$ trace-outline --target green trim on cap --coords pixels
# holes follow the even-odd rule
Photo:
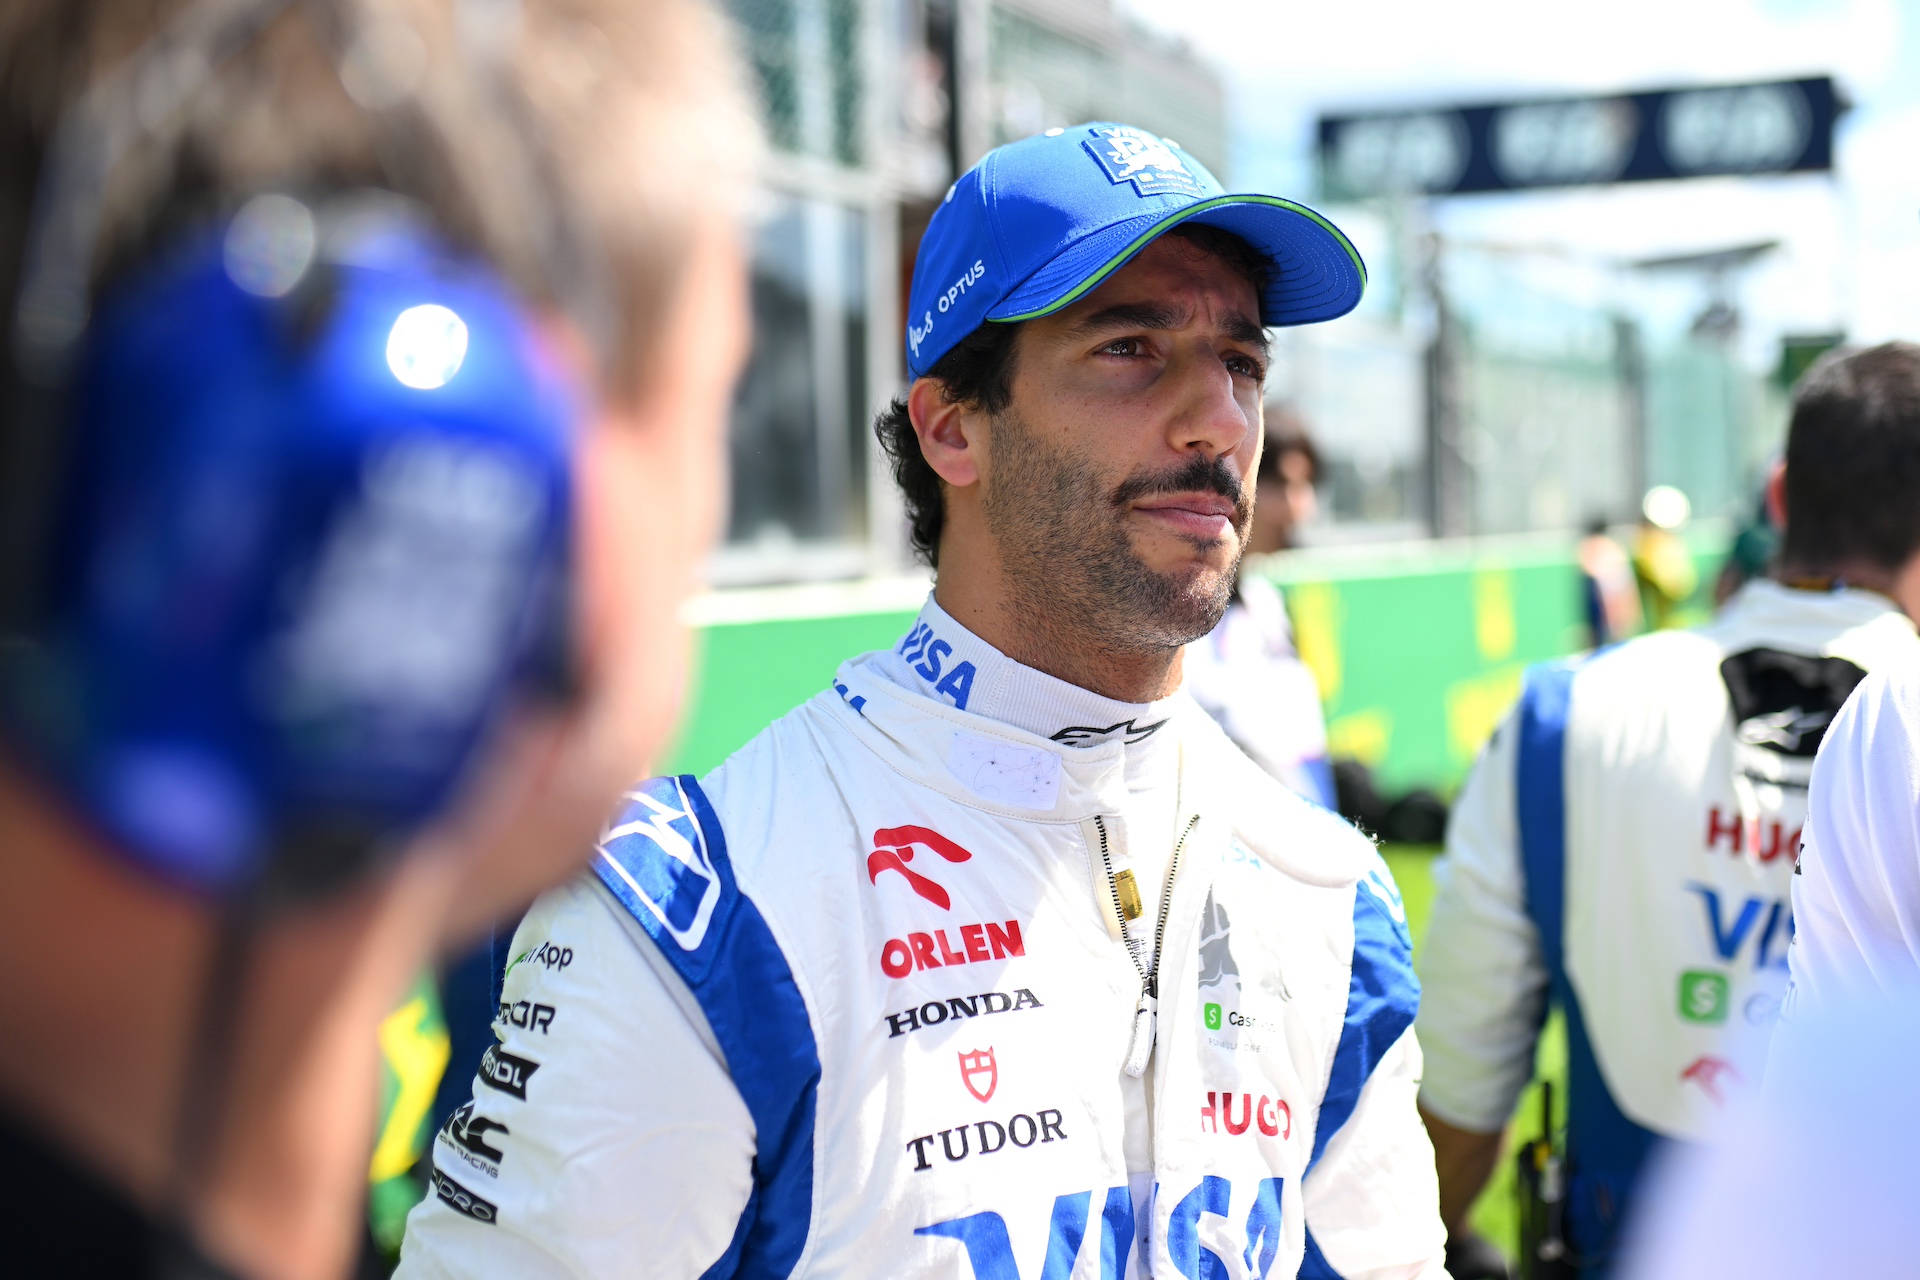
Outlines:
[[[1016,323],[1046,316],[1064,308],[1095,287],[1146,244],[1180,222],[1200,213],[1228,205],[1265,204],[1306,216],[1332,235],[1349,256],[1360,275],[1362,292],[1367,284],[1366,268],[1358,252],[1341,230],[1314,210],[1283,198],[1251,194],[1247,195],[1224,195],[1194,204],[1153,225],[1076,287],[1054,303],[1023,314],[1000,318],[988,317],[988,323]]]

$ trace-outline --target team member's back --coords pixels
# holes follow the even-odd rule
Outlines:
[[[1439,1153],[1444,1213],[1456,1233],[1492,1164],[1497,1139],[1531,1073],[1534,1040],[1549,1003],[1565,1012],[1569,1053],[1567,1242],[1579,1263],[1604,1268],[1655,1138],[1699,1139],[1734,1093],[1757,1082],[1786,985],[1793,873],[1813,759],[1825,729],[1866,672],[1920,664],[1903,570],[1920,546],[1920,419],[1886,426],[1874,418],[1882,383],[1914,377],[1920,351],[1883,347],[1826,364],[1809,375],[1797,399],[1784,476],[1776,475],[1771,498],[1786,516],[1786,540],[1775,578],[1747,584],[1713,623],[1696,631],[1658,634],[1530,672],[1519,704],[1477,763],[1454,814],[1422,968],[1428,996],[1419,1022],[1429,1061],[1420,1099]]]

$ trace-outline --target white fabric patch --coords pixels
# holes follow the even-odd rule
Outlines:
[[[1060,757],[1055,753],[962,732],[955,732],[948,760],[950,771],[980,798],[996,803],[1028,809],[1049,810],[1055,807],[1060,783]]]

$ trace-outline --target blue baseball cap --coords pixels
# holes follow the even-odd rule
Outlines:
[[[909,374],[924,377],[946,353],[983,323],[1024,321],[1056,312],[1092,290],[1160,234],[1187,221],[1218,227],[1239,236],[1271,262],[1271,276],[1261,301],[1261,322],[1274,328],[1332,320],[1354,309],[1367,278],[1361,256],[1343,233],[1319,213],[1292,201],[1263,194],[1227,194],[1209,170],[1169,140],[1129,125],[1097,121],[1008,144],[989,153],[954,184],[932,219],[920,246],[909,297],[907,349]]]

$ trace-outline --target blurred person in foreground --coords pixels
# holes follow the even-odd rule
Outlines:
[[[1194,1275],[1438,1277],[1442,1242],[1429,1147],[1413,1106],[1420,1051],[1409,1031],[1417,1000],[1402,909],[1383,861],[1357,832],[1266,776],[1179,690],[1183,648],[1219,623],[1249,531],[1270,326],[1332,319],[1357,303],[1365,274],[1345,237],[1312,211],[1268,195],[1231,196],[1176,144],[1128,126],[1096,122],[997,148],[961,177],[932,219],[914,268],[906,358],[915,381],[876,424],[905,494],[913,539],[939,575],[916,624],[894,649],[852,658],[826,688],[704,778],[659,778],[635,786],[589,877],[543,898],[521,924],[502,999],[553,1015],[505,1027],[477,1076],[470,1121],[434,1154],[440,1173],[487,1189],[491,1222],[429,1200],[411,1217],[402,1276],[917,1276]]]
[[[1803,1280],[1807,1277],[1902,1277],[1914,1275],[1920,1255],[1920,1215],[1913,1211],[1914,1188],[1920,1184],[1920,1098],[1913,1086],[1913,1064],[1920,1059],[1920,995],[1908,961],[1903,975],[1889,970],[1870,991],[1846,990],[1785,1017],[1773,1037],[1764,1085],[1716,1127],[1713,1144],[1670,1148],[1653,1163],[1643,1211],[1631,1228],[1619,1273],[1628,1280]],[[1782,1179],[1792,1184],[1782,1206]]]
[[[1920,503],[1920,346],[1892,344],[1825,359],[1805,376],[1795,398],[1785,462],[1768,489],[1784,537],[1773,579],[1746,584],[1708,627],[1643,636],[1600,654],[1548,664],[1528,672],[1520,702],[1477,762],[1454,813],[1421,966],[1426,998],[1418,1023],[1428,1063],[1419,1099],[1437,1150],[1444,1218],[1457,1236],[1499,1153],[1503,1129],[1532,1073],[1533,1047],[1550,1003],[1565,1013],[1568,1045],[1565,1248],[1579,1268],[1605,1272],[1657,1138],[1701,1139],[1721,1106],[1760,1078],[1766,1030],[1779,1013],[1795,914],[1787,901],[1815,752],[1836,712],[1868,671],[1909,672],[1920,664]]]
[[[677,707],[684,642],[675,615],[718,524],[725,412],[745,339],[745,283],[736,219],[756,134],[718,18],[696,4],[534,0],[510,8],[449,3],[171,3],[16,0],[0,10],[0,246],[7,418],[0,425],[5,624],[0,650],[0,1003],[10,1039],[0,1070],[0,1270],[9,1275],[330,1277],[345,1273],[358,1240],[378,1082],[375,1027],[432,955],[579,868],[624,785],[659,746]]]
[[[1284,598],[1270,579],[1242,568],[1225,614],[1212,632],[1188,646],[1183,657],[1186,690],[1250,758],[1293,791],[1331,810],[1337,807],[1327,749],[1325,720],[1314,675],[1297,652]],[[1295,547],[1296,530],[1316,513],[1319,458],[1302,419],[1286,408],[1269,415],[1256,480],[1252,522],[1245,553],[1266,555]]]

